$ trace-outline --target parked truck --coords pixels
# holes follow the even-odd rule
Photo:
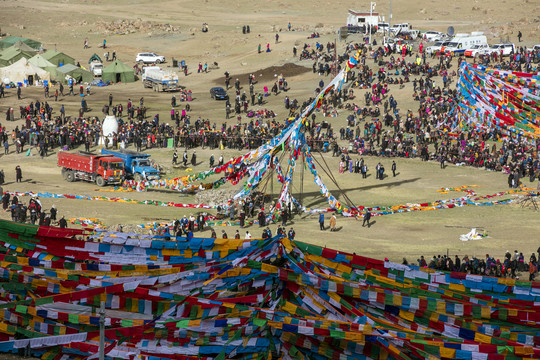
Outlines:
[[[90,63],[90,71],[93,75],[97,77],[101,77],[102,76],[103,64],[99,61],[95,60]]]
[[[110,155],[122,160],[125,173],[127,178],[135,179],[135,181],[148,180],[158,180],[160,177],[160,171],[154,168],[151,164],[150,159],[150,155],[143,153],[127,150],[113,151],[115,150],[101,149],[101,155]]]
[[[148,88],[152,88],[153,90],[158,92],[163,91],[175,91],[179,90],[178,80],[178,76],[175,72],[171,71],[166,71],[157,66],[152,66],[143,68],[142,80],[144,87]]]
[[[125,173],[122,159],[111,155],[100,155],[82,152],[76,153],[71,153],[61,150],[58,154],[58,166],[62,168],[62,175],[68,182],[72,182],[76,180],[82,180],[96,183],[100,187],[109,184],[119,184],[123,182],[125,178]]]

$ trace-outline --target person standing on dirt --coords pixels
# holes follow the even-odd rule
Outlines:
[[[201,213],[200,213],[197,218],[197,227],[199,232],[203,231],[204,230],[205,220],[205,216]]]
[[[319,220],[320,230],[325,230],[324,221],[324,213],[321,212],[319,215]]]
[[[56,206],[53,204],[50,210],[50,217],[51,221],[56,221],[57,211]]]
[[[366,210],[366,214],[365,212],[364,217],[362,227],[364,227],[367,221],[368,229],[370,226],[371,212],[368,210]]]
[[[177,150],[175,150],[173,154],[172,160],[172,164],[175,165],[177,164],[178,155],[177,154]]]
[[[522,35],[521,31],[519,31],[517,36],[518,38],[518,42],[521,42]]]
[[[277,44],[279,41],[279,34],[276,33],[275,38],[275,43]]]
[[[103,42],[103,47],[105,50],[106,46],[106,39],[104,39]]]
[[[84,49],[88,49],[88,40],[87,37],[84,41]]]
[[[17,94],[18,100],[21,100],[21,95],[22,89],[21,91],[21,86],[18,86],[17,90]]]
[[[113,97],[114,96],[110,93],[108,98],[109,102],[109,107],[112,107]]]
[[[16,171],[16,181],[17,183],[22,182],[22,171],[19,165],[17,165],[15,169]]]
[[[332,231],[332,232],[336,231],[336,227],[337,221],[335,214],[332,214],[331,218],[330,219],[330,231]]]
[[[194,151],[191,158],[191,164],[192,166],[196,166],[196,157],[197,159],[196,151]]]
[[[3,195],[2,200],[2,206],[4,211],[7,211],[10,201],[10,197],[11,195],[7,192],[6,191]]]
[[[186,151],[184,151],[183,158],[183,165],[186,166],[187,166],[188,160],[188,155]]]

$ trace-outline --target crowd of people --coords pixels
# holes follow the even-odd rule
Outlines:
[[[16,195],[11,196],[10,192],[4,192],[1,199],[2,207],[5,212],[10,212],[12,221],[22,223],[29,223],[34,225],[37,224],[41,226],[58,226],[61,228],[67,228],[67,221],[63,216],[59,219],[57,219],[58,211],[54,203],[48,213],[43,209],[41,201],[38,196],[30,198],[28,205],[25,205],[21,199]]]
[[[509,174],[508,185],[516,188],[524,176],[532,182],[540,177],[539,162],[535,154],[539,148],[540,142],[519,136],[505,137],[498,128],[454,130],[451,110],[458,101],[458,92],[449,88],[459,75],[457,69],[462,58],[455,59],[451,54],[435,54],[431,60],[422,49],[415,56],[413,46],[405,43],[377,45],[362,43],[350,43],[338,56],[335,42],[324,44],[317,42],[313,46],[305,44],[301,53],[294,47],[293,55],[313,62],[312,71],[321,77],[315,96],[324,88],[326,79],[341,70],[351,55],[357,51],[362,52],[357,67],[348,73],[349,90],[339,92],[332,88],[321,101],[319,110],[306,119],[305,125],[307,143],[315,151],[332,151],[333,155],[340,158],[338,171],[360,174],[366,179],[368,168],[363,156],[375,156],[380,158],[376,167],[376,179],[385,179],[384,159],[398,157],[437,161],[443,169],[447,163],[483,168],[494,171],[503,171]],[[219,125],[209,119],[195,118],[190,105],[191,92],[185,94],[186,105],[180,110],[175,95],[171,99],[170,122],[163,121],[161,114],[150,114],[141,97],[137,104],[128,99],[127,104],[114,103],[111,94],[102,112],[115,115],[119,122],[118,131],[105,147],[122,148],[133,146],[139,151],[154,147],[163,148],[172,147],[248,150],[256,148],[277,135],[313,101],[313,97],[301,103],[287,95],[288,85],[286,79],[280,77],[271,87],[258,85],[253,74],[248,77],[249,94],[242,89],[239,78],[231,85],[232,77],[225,73],[226,88],[234,88],[234,101],[225,101],[226,119],[237,118]],[[23,153],[26,146],[38,148],[42,157],[57,147],[68,150],[84,146],[85,152],[97,146],[101,135],[101,120],[97,117],[85,116],[88,104],[83,99],[77,116],[66,116],[63,105],[58,111],[54,102],[36,100],[20,107],[20,117],[25,122],[10,132],[0,126],[0,137],[6,154],[11,154],[10,146],[15,146],[16,153]],[[504,58],[494,54],[472,60],[498,68],[520,71],[534,71],[533,61],[539,56],[520,46],[515,54]],[[242,227],[248,218],[258,218],[260,227],[266,227],[264,205],[249,205],[255,202],[246,201],[239,210],[233,207],[231,219],[238,219]],[[393,93],[406,85],[412,86],[411,99],[419,105],[417,111],[401,109]],[[498,262],[473,260],[467,258],[460,262],[459,270],[466,264],[466,271],[498,271]],[[278,120],[275,110],[263,108],[265,97],[283,94],[286,113],[283,121]],[[347,113],[344,125],[337,132],[326,118]],[[182,219],[173,229],[174,234],[188,234],[195,229]],[[11,107],[6,113],[6,121],[13,121],[15,116]],[[19,213],[17,220],[23,218],[21,207],[16,205],[12,213]],[[392,161],[392,174],[396,177],[396,162]],[[452,261],[434,259],[436,264],[447,263]],[[502,261],[501,273],[510,268]],[[494,140],[502,140],[501,145],[488,142]],[[280,218],[286,218],[291,214],[281,213]],[[210,166],[214,163],[212,154]]]
[[[456,254],[453,260],[451,256],[443,255],[433,256],[430,260],[426,260],[423,255],[416,261],[418,266],[424,268],[428,268],[445,271],[458,272],[476,275],[482,275],[518,279],[518,273],[528,273],[528,281],[533,281],[536,274],[539,270],[540,248],[537,249],[538,257],[533,251],[527,262],[523,253],[515,250],[513,254],[507,250],[503,259],[496,259],[488,254],[485,255],[485,258],[465,255],[461,258]],[[409,265],[407,259],[403,258],[403,265]]]

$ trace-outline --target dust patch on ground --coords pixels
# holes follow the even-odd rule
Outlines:
[[[266,68],[254,71],[243,73],[242,74],[232,73],[230,75],[232,79],[239,79],[243,81],[248,78],[250,74],[254,74],[257,82],[271,82],[277,80],[277,77],[282,76],[288,78],[306,73],[307,72],[311,71],[311,69],[304,66],[299,65],[292,63],[287,63],[283,65],[270,66]],[[216,80],[216,84],[223,84],[225,81],[225,75]]]

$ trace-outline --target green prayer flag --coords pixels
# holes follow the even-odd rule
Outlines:
[[[176,325],[177,325],[178,328],[187,328],[189,324],[189,320],[182,320],[178,321]]]
[[[261,327],[266,325],[267,321],[263,319],[256,318],[253,320],[253,324],[258,327]]]
[[[68,314],[68,320],[70,323],[79,324],[79,316],[76,314]]]
[[[17,305],[15,311],[18,312],[25,314],[27,313],[28,308],[25,306],[21,305]]]
[[[343,339],[345,338],[345,332],[341,331],[334,330],[330,330],[330,333],[331,337]]]
[[[121,326],[124,327],[132,327],[133,325],[133,320],[131,319],[122,319],[121,322]]]

